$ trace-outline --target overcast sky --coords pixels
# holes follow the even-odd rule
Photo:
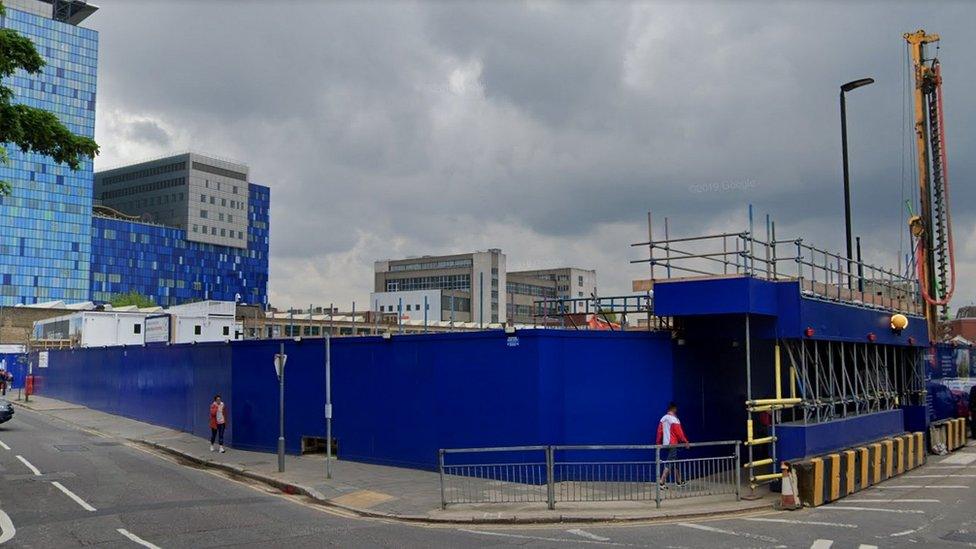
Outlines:
[[[254,181],[272,187],[270,301],[278,307],[367,302],[374,260],[499,247],[507,254],[509,269],[570,265],[597,269],[600,294],[628,293],[631,279],[645,276],[646,266],[628,264],[642,255],[628,244],[646,239],[646,211],[669,218],[675,236],[746,227],[747,204],[776,219],[778,236],[802,236],[817,245],[843,252],[843,208],[837,86],[858,77],[873,76],[877,83],[848,95],[856,235],[863,236],[866,259],[894,266],[904,230],[903,195],[915,188],[906,98],[907,60],[902,33],[920,28],[941,34],[952,198],[960,277],[955,305],[969,304],[976,293],[976,159],[972,129],[976,127],[976,6],[934,2],[830,4],[501,2],[385,3],[100,0],[101,9],[85,23],[101,33],[96,136],[102,150],[97,170],[186,148],[247,162]]]

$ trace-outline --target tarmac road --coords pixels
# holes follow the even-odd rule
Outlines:
[[[599,546],[622,547],[885,547],[908,546],[961,547],[976,545],[976,448],[967,448],[949,457],[950,463],[931,456],[927,466],[830,506],[794,512],[781,512],[687,523],[554,525],[540,526],[425,526],[344,516],[259,486],[247,485],[210,472],[182,465],[119,441],[84,431],[38,412],[18,409],[15,419],[0,426],[0,540],[13,547],[71,547],[91,545],[110,547],[265,547],[286,545],[290,547],[592,547]]]

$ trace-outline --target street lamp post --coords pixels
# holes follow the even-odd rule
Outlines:
[[[857,88],[874,83],[874,78],[863,78],[843,84],[840,88],[840,105],[842,140],[843,174],[845,201],[846,254],[848,261],[848,287],[850,288],[851,263],[853,258],[852,238],[851,200],[849,172],[846,108],[845,93]]]

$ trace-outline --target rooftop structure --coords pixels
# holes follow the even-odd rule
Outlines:
[[[38,16],[73,25],[78,25],[100,8],[84,0],[4,0],[4,7],[15,9]]]
[[[249,169],[246,165],[192,152],[180,154],[96,172],[94,195],[99,204],[146,221],[186,230],[186,240],[239,248],[247,248]]]

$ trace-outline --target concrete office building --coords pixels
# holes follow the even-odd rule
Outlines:
[[[510,272],[509,275],[516,275],[521,279],[535,279],[555,282],[555,297],[562,299],[571,299],[588,298],[597,294],[597,279],[595,270],[589,270],[573,267],[562,267],[562,268],[516,271]]]
[[[456,322],[472,322],[484,325],[507,321],[506,306],[503,294],[506,283],[505,255],[498,248],[473,253],[377,261],[374,265],[374,292],[371,298],[373,308],[383,302],[384,312],[390,307],[395,308],[403,300],[405,313],[406,304],[417,305],[417,296],[410,293],[422,290],[439,290],[440,320],[449,320],[452,311]]]
[[[98,172],[95,175],[95,197],[101,204],[129,215],[138,216],[143,220],[186,230],[188,240],[210,244],[240,248],[247,248],[247,229],[249,168],[245,165],[191,152]]]

